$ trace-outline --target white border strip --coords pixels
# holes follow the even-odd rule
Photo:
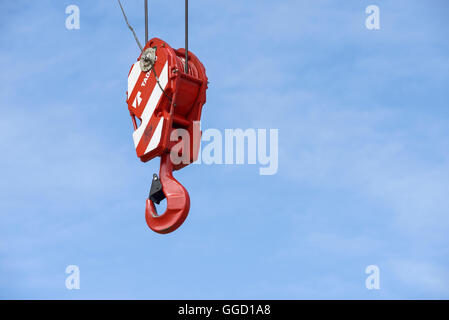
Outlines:
[[[140,65],[139,61],[135,63],[132,68],[128,78],[128,99],[129,99],[139,77],[141,72]]]
[[[162,129],[163,125],[163,118],[161,118],[159,122],[148,146],[146,150],[145,149],[145,154],[155,149],[158,145],[161,138]]]
[[[138,128],[133,132],[133,138],[136,149],[147,126],[156,107],[160,99],[163,92],[157,83],[156,83],[154,88],[142,114],[142,122]],[[159,80],[161,87],[165,90],[168,83],[168,63],[167,61],[160,75]]]

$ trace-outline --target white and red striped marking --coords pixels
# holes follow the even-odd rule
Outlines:
[[[128,106],[130,111],[139,118],[141,119],[141,123],[137,129],[133,132],[133,139],[137,154],[140,157],[157,148],[160,142],[163,128],[163,118],[158,117],[153,113],[161,101],[163,96],[163,92],[157,83],[156,79],[152,71],[145,73],[141,71],[139,62],[136,62],[132,67],[128,77]],[[165,64],[157,62],[154,68],[159,78],[160,86],[165,90],[168,84],[168,61],[165,61]]]

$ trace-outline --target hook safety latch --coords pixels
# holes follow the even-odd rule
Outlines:
[[[151,201],[157,204],[161,204],[159,203],[166,198],[164,193],[163,192],[162,188],[162,184],[157,174],[153,174],[153,178],[149,195],[148,199],[153,200]]]
[[[145,214],[147,225],[155,232],[163,234],[169,233],[177,229],[185,220],[189,212],[190,206],[190,199],[187,190],[174,178],[172,173],[173,169],[173,165],[171,161],[169,153],[163,153],[161,156],[160,171],[159,178],[154,174],[149,197],[146,201],[146,210]],[[165,197],[167,200],[167,210],[161,215],[158,214],[155,204],[159,204]]]

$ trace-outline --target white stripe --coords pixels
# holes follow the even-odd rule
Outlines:
[[[146,128],[157,105],[163,92],[162,91],[157,83],[156,83],[154,88],[142,114],[142,122],[140,126],[134,131],[133,136],[134,143],[136,149],[138,145]],[[168,83],[168,63],[167,61],[160,75],[159,82],[161,86],[164,90]]]
[[[139,61],[135,63],[132,68],[128,78],[128,100],[135,86],[141,72],[140,65]]]
[[[145,154],[155,149],[158,145],[161,138],[162,129],[163,125],[163,118],[161,118],[159,122],[148,146],[146,150],[145,149]]]

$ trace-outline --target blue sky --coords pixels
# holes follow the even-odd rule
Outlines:
[[[139,51],[115,1],[3,1],[0,5],[0,109],[0,173],[0,297],[4,299],[98,299],[102,298],[171,299],[241,299],[256,298],[279,299],[384,299],[449,298],[449,43],[447,39],[449,6],[446,1],[229,1],[191,1],[190,48],[205,64],[210,83],[202,120],[202,128],[279,128],[279,172],[274,176],[260,176],[257,165],[192,165],[174,174],[190,193],[192,205],[188,219],[178,231],[169,235],[156,235],[146,226],[143,209],[153,173],[158,171],[158,160],[143,165],[135,155],[131,136],[132,128],[125,102],[127,74]],[[162,38],[176,48],[183,46],[183,1],[150,1],[150,36]],[[122,1],[133,26],[143,40],[142,1]],[[81,9],[81,29],[69,31],[65,27],[65,8],[74,3]],[[372,31],[365,29],[365,8],[372,4],[380,6],[381,30]],[[65,289],[65,267],[72,264],[80,266],[81,290]],[[380,266],[380,290],[365,289],[365,267],[372,264]]]

